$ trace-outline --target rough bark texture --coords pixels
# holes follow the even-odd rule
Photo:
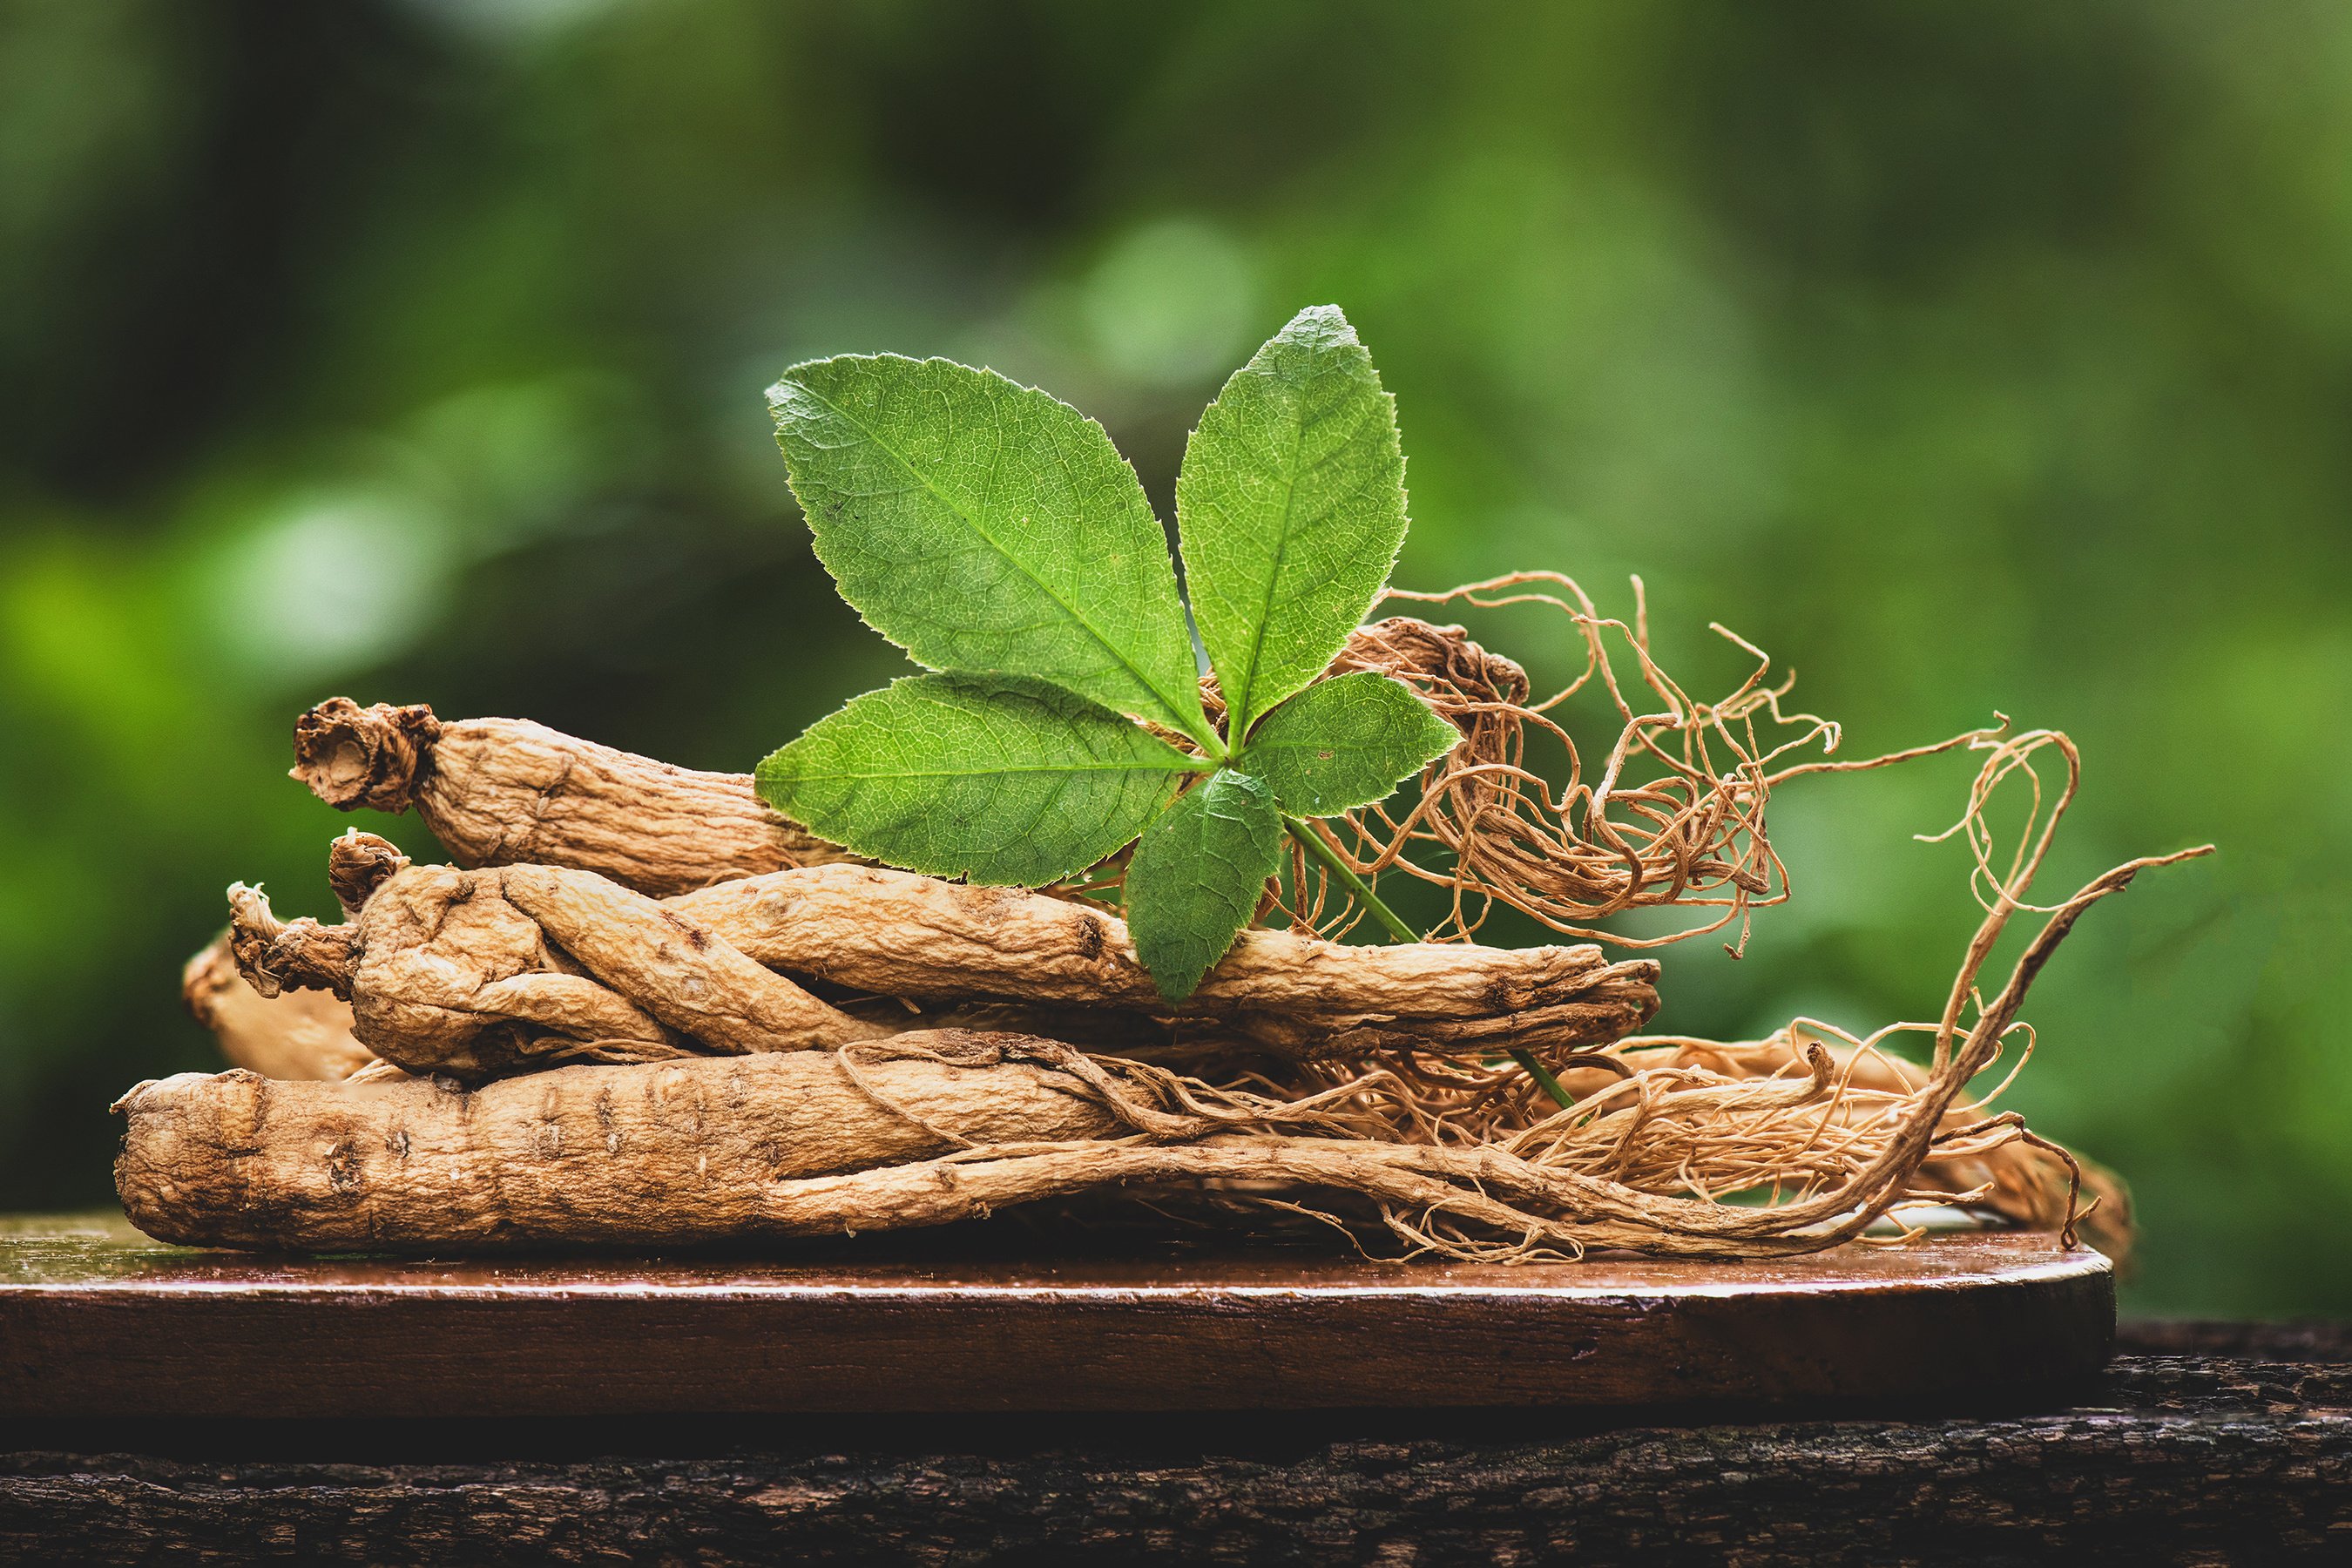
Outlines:
[[[729,878],[853,858],[760,803],[748,776],[690,771],[574,738],[530,721],[494,718],[442,722],[425,705],[364,707],[340,696],[319,704],[296,721],[292,775],[337,809],[415,810],[459,865],[469,867],[535,862],[593,870],[657,897]]]
[[[1017,889],[975,888],[877,867],[830,866],[721,883],[665,902],[765,965],[854,988],[926,1000],[1001,998],[1044,1005],[1083,1005],[1156,1015],[1171,1012],[1137,957],[1123,920],[1076,903]],[[1608,1042],[1632,1031],[1655,1013],[1658,964],[1647,960],[1611,964],[1592,944],[1505,950],[1460,943],[1349,946],[1275,931],[1246,931],[1174,1015],[1212,1020],[1288,1055],[1343,1057],[1413,1045],[1430,1048]]]
[[[187,963],[183,973],[183,1000],[192,1016],[212,1032],[229,1065],[280,1079],[341,1080],[376,1060],[352,1035],[351,1008],[346,1001],[323,992],[295,992],[265,998],[241,976],[230,950],[229,933],[225,931]]]
[[[118,1104],[131,1122],[117,1166],[118,1191],[131,1221],[161,1240],[271,1249],[543,1247],[579,1240],[604,1246],[671,1246],[779,1232],[778,1197],[806,1178],[930,1158],[971,1142],[1092,1138],[1118,1131],[1117,1121],[1065,1073],[1003,1057],[1003,1037],[943,1031],[906,1036],[854,1068],[829,1052],[696,1058],[623,1068],[574,1067],[505,1079],[468,1093],[425,1079],[336,1086],[268,1081],[253,1073],[185,1074],[138,1085]],[[963,1064],[921,1057],[929,1049]]]
[[[0,1559],[96,1563],[897,1563],[966,1567],[1055,1562],[1393,1565],[1730,1563],[1759,1568],[1865,1564],[2341,1563],[2352,1540],[2352,1376],[2342,1364],[2126,1354],[2079,1403],[2021,1414],[1790,1418],[1696,1426],[1638,1412],[1606,1425],[1578,1417],[1354,1413],[1343,1417],[998,1419],[946,1431],[935,1421],[835,1420],[809,1432],[751,1422],[253,1429],[160,1440],[154,1429],[22,1433],[0,1460]]]

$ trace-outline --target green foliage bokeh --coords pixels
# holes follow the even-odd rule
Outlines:
[[[1844,721],[1852,754],[1931,740],[2005,712],[2081,741],[2087,784],[2048,890],[2128,856],[2215,838],[2219,858],[2151,879],[2086,921],[2028,1007],[2042,1041],[2016,1102],[2133,1180],[2148,1237],[2133,1299],[2147,1310],[2290,1313],[2352,1310],[2352,10],[2308,4],[1534,5],[781,5],[760,0],[416,0],[298,7],[225,0],[0,4],[0,1208],[107,1202],[110,1100],[136,1079],[207,1065],[208,1042],[176,1008],[176,965],[221,923],[226,883],[265,879],[282,910],[329,914],[321,852],[346,823],[283,778],[292,713],[330,692],[530,718],[690,765],[736,770],[906,666],[835,600],[793,510],[759,393],[788,363],[844,350],[944,354],[1042,385],[1106,422],[1164,516],[1185,434],[1223,376],[1301,304],[1342,303],[1399,400],[1414,522],[1397,580],[1428,588],[1526,565],[1570,571],[1618,614],[1643,573],[1661,656],[1702,694],[1738,679],[1718,619],[1796,668],[1801,704]],[[1759,918],[1744,960],[1705,940],[1668,952],[1664,1028],[1749,1036],[1801,1011],[1854,1028],[1934,1014],[1973,917],[1958,847],[1913,843],[1957,813],[1968,764],[1948,758],[1894,773],[1804,781],[1775,805],[1797,900]],[[1573,653],[1556,625],[1500,616],[1479,631],[1554,679]],[[413,821],[367,823],[429,851]]]

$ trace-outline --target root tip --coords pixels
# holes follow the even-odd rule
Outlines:
[[[363,708],[347,697],[331,697],[298,718],[292,737],[296,763],[289,775],[307,785],[320,799],[341,811],[365,807],[397,814],[411,805],[416,786],[430,769],[432,749],[441,736],[442,726],[429,706],[377,704]]]
[[[347,926],[327,927],[307,917],[288,922],[278,920],[261,889],[239,883],[232,886],[228,894],[232,913],[230,949],[240,973],[261,997],[273,998],[288,989],[321,989],[348,1000],[356,957],[356,929]]]
[[[376,890],[411,863],[408,857],[387,839],[352,828],[333,842],[330,854],[329,882],[346,916],[354,919]]]

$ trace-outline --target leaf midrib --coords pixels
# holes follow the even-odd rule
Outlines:
[[[1278,583],[1291,538],[1291,521],[1299,473],[1298,458],[1303,448],[1305,416],[1302,409],[1291,422],[1293,438],[1291,457],[1287,465],[1280,535],[1270,569],[1245,670],[1238,711],[1240,720],[1229,739],[1229,746],[1237,749],[1244,743],[1249,728],[1259,718],[1255,684],[1272,615]]]
[[[898,465],[904,472],[1014,567],[1076,623],[1160,704],[1164,714],[1187,734],[1205,743],[1205,739],[1163,690],[1075,605],[1064,598],[1024,561],[930,481],[909,458],[869,426],[804,380],[794,384],[858,431]]]
[[[1212,772],[1216,764],[1181,758],[1174,761],[1144,764],[1050,764],[953,769],[922,772],[877,772],[874,773],[796,771],[794,777],[801,781],[856,779],[870,780],[912,780],[989,778],[1028,773],[1067,774],[1087,773],[1175,773]]]

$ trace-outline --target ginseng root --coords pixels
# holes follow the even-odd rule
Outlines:
[[[727,879],[798,867],[866,861],[773,811],[757,798],[751,776],[692,771],[570,736],[532,721],[496,717],[443,721],[425,704],[362,706],[347,697],[332,697],[303,713],[294,725],[292,776],[337,810],[370,808],[397,815],[414,808],[461,868],[536,863],[597,871],[633,889],[660,898]],[[1377,628],[1362,628],[1334,668],[1368,668],[1410,657]]]
[[[1855,1088],[1866,1041],[1841,1066],[1819,1040],[1790,1038],[1802,1072],[1735,1076],[1699,1061],[1651,1063],[1539,1121],[1475,1123],[1476,1104],[1448,1112],[1403,1071],[1380,1066],[1300,1094],[1259,1079],[1220,1086],[1024,1037],[930,1030],[820,1052],[571,1069],[500,1081],[471,1095],[437,1085],[272,1085],[254,1075],[188,1076],[137,1089],[121,1104],[131,1121],[117,1178],[133,1221],[167,1240],[303,1248],[677,1245],[943,1224],[1014,1204],[1100,1191],[1207,1190],[1301,1212],[1338,1193],[1369,1204],[1407,1248],[1472,1260],[1574,1257],[1593,1247],[1724,1259],[1782,1256],[1837,1245],[1906,1203],[1985,1201],[2000,1184],[1937,1187],[1929,1168],[1955,1171],[2030,1136],[2011,1113],[1986,1117],[1968,1089],[2002,1051],[2032,982],[2081,915],[2147,868],[2205,852],[2198,848],[2118,866],[2053,907],[1996,993],[1979,985],[1985,961],[2023,898],[2050,841],[2029,823],[2029,846],[1994,889],[1938,1024],[1933,1062],[1918,1076],[1891,1070],[1889,1089]],[[2039,734],[2004,744],[1986,764],[1961,826],[1988,868],[1979,815],[1993,785],[2054,745],[2069,768],[2052,820],[2072,797],[2074,757],[2063,737]],[[268,949],[247,973],[289,979],[353,963],[354,942],[316,927]],[[410,871],[352,851],[337,885],[367,893],[362,929]],[[965,1078],[989,1126],[957,1119],[905,1077],[928,1065]],[[1034,1074],[1063,1121],[1032,1120],[999,1081],[1008,1067]],[[732,1086],[748,1084],[784,1086],[772,1108]],[[1718,1202],[1740,1191],[1765,1194],[1759,1205]],[[2061,1235],[2073,1243],[2072,1179]],[[1704,1043],[1660,1043],[1703,1058]],[[562,873],[630,898],[586,873]],[[874,1125],[912,1143],[876,1141]],[[1730,1067],[1740,1047],[1712,1048]]]
[[[735,880],[667,900],[664,909],[692,921],[768,967],[866,992],[939,1003],[990,999],[1198,1020],[1295,1060],[1356,1058],[1399,1050],[1564,1047],[1616,1040],[1655,1014],[1658,964],[1647,959],[1612,964],[1591,944],[1505,950],[1463,943],[1350,946],[1283,931],[1247,930],[1184,1003],[1172,1008],[1158,994],[1118,917],[1067,900],[1014,889],[977,888],[877,867],[831,866]]]
[[[344,1000],[324,992],[296,992],[265,998],[241,976],[230,950],[230,934],[226,931],[188,961],[183,971],[183,1000],[190,1015],[212,1033],[228,1063],[271,1079],[333,1081],[346,1079],[378,1060],[352,1036],[351,1008]]]
[[[1921,1183],[1958,1194],[1977,1194],[1973,1204],[2027,1229],[2060,1230],[2084,1198],[2091,1200],[2078,1215],[2084,1238],[2120,1264],[2129,1257],[2136,1237],[2129,1190],[2119,1176],[2091,1161],[2041,1140],[2018,1137],[1975,1152],[1952,1153],[1923,1164]],[[1761,1041],[1729,1043],[1681,1038],[1635,1038],[1620,1042],[1617,1050],[1630,1067],[1700,1068],[1735,1080],[1804,1076],[1807,1048],[1815,1042],[1784,1029]],[[1832,1041],[1824,1045],[1839,1079],[1855,1090],[1842,1116],[1847,1121],[1884,1115],[1889,1102],[1918,1092],[1930,1079],[1927,1069],[1870,1047]],[[1948,1131],[1987,1121],[1991,1114],[1980,1102],[1958,1105],[1945,1118]]]
[[[352,1000],[359,1039],[409,1070],[447,1072],[470,1081],[551,1062],[656,1060],[689,1052],[794,1049],[877,1037],[919,1022],[913,1014],[876,1024],[813,997],[786,975],[950,1007],[945,1022],[1072,1032],[1104,1045],[1213,1040],[1300,1060],[1355,1058],[1399,1050],[1556,1049],[1613,1040],[1640,1026],[1656,1009],[1654,962],[1609,964],[1593,946],[1499,950],[1464,944],[1349,947],[1285,932],[1246,931],[1186,1005],[1171,1013],[1137,959],[1123,921],[1095,909],[1020,889],[972,888],[881,868],[824,867],[744,879],[658,903],[590,872],[538,866],[473,868],[412,867],[383,839],[353,831],[334,843],[329,878],[355,917],[340,927],[277,920],[257,889],[231,889],[237,961],[260,991],[319,986]]]
[[[688,770],[566,735],[529,721],[490,718],[443,722],[425,705],[364,707],[337,696],[303,713],[294,727],[295,777],[337,809],[371,808],[396,814],[414,808],[461,868],[536,862],[595,871],[656,897],[692,889],[723,879],[856,858],[760,803],[748,776]]]
[[[323,989],[351,1002],[355,1038],[377,1055],[411,1072],[447,1074],[469,1082],[566,1061],[648,1061],[707,1052],[789,1051],[875,1038],[893,1031],[842,1012],[755,963],[695,922],[593,873],[533,865],[471,869],[410,866],[380,839],[354,833],[336,842],[332,879],[342,894],[362,905],[345,925],[278,921],[258,889],[232,888],[232,944],[240,970],[264,997],[287,989]]]
[[[1927,1125],[1947,1102],[1931,1085],[1838,1139],[1837,1178],[1788,1204],[1743,1208],[1688,1194],[1691,1171],[1612,1172],[1609,1162],[1528,1144],[1397,1142],[1372,1106],[1399,1086],[1377,1071],[1342,1089],[1291,1101],[1211,1085],[1023,1036],[926,1031],[840,1051],[562,1068],[465,1090],[425,1080],[387,1085],[278,1084],[240,1071],[142,1084],[118,1104],[130,1121],[116,1177],[127,1215],[148,1234],[178,1243],[321,1250],[487,1251],[576,1247],[668,1247],[896,1229],[979,1218],[1001,1207],[1105,1191],[1142,1197],[1209,1192],[1301,1214],[1340,1201],[1412,1250],[1496,1260],[1575,1256],[1596,1246],[1698,1258],[1759,1258],[1819,1249],[1857,1234],[1893,1202],[1920,1198],[1918,1163],[1952,1140]],[[1661,1088],[1662,1098],[1702,1100],[1716,1137],[1684,1152],[1706,1166],[1757,1156],[1759,1131],[1791,1148],[1842,1116],[1842,1089],[1818,1046],[1807,1078]]]
[[[1633,624],[1601,616],[1576,582],[1558,574],[1530,571],[1433,595],[1390,589],[1386,599],[1494,607],[1534,602],[1564,614],[1584,650],[1583,669],[1563,689],[1538,701],[1520,665],[1470,640],[1464,629],[1400,616],[1358,630],[1331,670],[1373,669],[1403,679],[1461,732],[1462,742],[1423,771],[1417,795],[1360,808],[1334,822],[1336,849],[1360,876],[1392,870],[1447,889],[1454,909],[1435,935],[1470,938],[1497,903],[1517,910],[1570,939],[1600,938],[1621,947],[1654,948],[1737,923],[1743,946],[1749,913],[1788,899],[1786,870],[1770,844],[1764,819],[1770,790],[1804,773],[1869,770],[1997,740],[2000,730],[1980,730],[1867,760],[1786,762],[1816,742],[1826,755],[1842,739],[1835,721],[1783,709],[1793,676],[1773,682],[1768,656],[1722,626],[1713,628],[1756,661],[1740,685],[1715,702],[1695,700],[1653,659],[1640,579]],[[1553,711],[1588,686],[1605,696],[1621,726],[1615,742],[1593,769]],[[1607,918],[1643,907],[1692,910],[1685,929],[1649,935],[1599,928]],[[1305,898],[1303,861],[1300,917],[1325,930],[1344,928],[1362,912],[1341,889]],[[1554,754],[1554,777],[1546,777],[1530,756],[1530,746]],[[1612,641],[1633,668],[1623,679],[1612,663]]]
[[[1559,1108],[1478,1049],[1243,1071],[1215,1082],[1024,1036],[915,1028],[895,1035],[820,1001],[754,960],[752,949],[808,940],[786,928],[845,887],[877,899],[942,897],[969,930],[893,911],[885,929],[922,938],[856,959],[910,972],[957,943],[1012,941],[1054,956],[1014,997],[1115,996],[1125,969],[1090,970],[1125,934],[1102,913],[1034,896],[899,886],[890,875],[803,874],[808,907],[760,905],[793,879],[659,903],[589,872],[549,868],[409,868],[383,842],[352,834],[338,844],[330,879],[356,918],[341,926],[275,921],[257,894],[240,889],[233,948],[257,992],[314,984],[352,995],[362,1040],[380,1010],[391,1040],[423,1039],[481,1074],[620,1047],[678,1059],[548,1071],[466,1092],[443,1084],[272,1084],[245,1072],[144,1085],[121,1103],[131,1122],[118,1178],[134,1220],[167,1239],[307,1248],[672,1245],[933,1225],[1092,1191],[1195,1193],[1328,1217],[1339,1194],[1409,1250],[1482,1261],[1575,1257],[1596,1246],[1700,1258],[1769,1258],[1834,1246],[1907,1205],[2012,1202],[2074,1241],[2080,1166],[1973,1086],[2013,1040],[2028,988],[2081,915],[2147,869],[2210,852],[2202,847],[2120,865],[2053,906],[2025,901],[2080,772],[2065,736],[2037,731],[1994,742],[1954,828],[1970,847],[1985,913],[1935,1024],[1895,1025],[1839,1055],[1799,1026],[1779,1047],[1639,1040],[1575,1058],[1586,1092]],[[1458,979],[1385,971],[1480,949],[1341,949],[1271,947],[1273,973],[1317,974],[1308,999],[1396,1000]],[[2021,773],[2035,786],[2019,854],[1997,868],[1983,809],[2000,782]],[[1983,971],[2010,921],[2030,909],[2046,917],[1997,989]],[[2063,1216],[2048,1167],[2005,1190],[2003,1152],[2022,1142],[2066,1170]],[[1932,1035],[1932,1059],[1916,1072],[1875,1058],[1874,1041],[1898,1029]],[[1490,994],[1518,1007],[1549,1005],[1539,983],[1514,970]],[[770,1047],[793,1054],[713,1058],[690,1052]],[[2054,790],[2034,769],[2053,754],[2065,771]],[[1032,1117],[1020,1095],[1046,1093],[1052,1114]]]
[[[425,1079],[331,1085],[269,1081],[249,1071],[180,1076],[137,1085],[117,1106],[130,1120],[116,1180],[126,1215],[148,1235],[176,1243],[277,1248],[541,1248],[570,1243],[655,1246],[773,1233],[774,1194],[806,1178],[933,1157],[967,1145],[1113,1136],[1118,1124],[1075,1076],[1008,1058],[996,1037],[944,1032],[905,1037],[888,1057],[855,1062],[828,1052],[696,1058],[625,1068],[574,1067],[502,1080],[471,1092]]]

